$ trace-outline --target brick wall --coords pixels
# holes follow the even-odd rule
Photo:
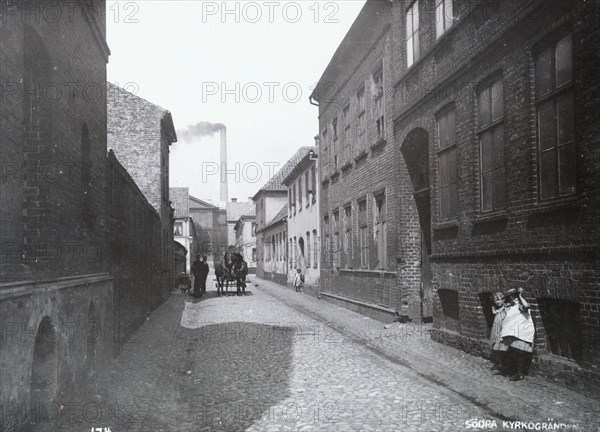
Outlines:
[[[116,341],[123,342],[146,318],[148,313],[163,302],[165,294],[161,265],[163,258],[161,250],[162,232],[162,224],[158,213],[148,202],[132,178],[111,151],[108,156],[108,171],[109,177],[108,192],[109,214],[109,240],[112,251],[111,273],[114,278],[114,306]]]
[[[2,280],[17,280],[25,271],[31,279],[105,271],[105,219],[106,83],[106,66],[108,51],[102,35],[104,24],[104,3],[98,1],[99,19],[94,22],[79,5],[74,7],[70,18],[46,20],[37,1],[3,4],[3,21],[0,31],[0,71],[2,90],[0,105],[1,179],[2,186],[0,228]],[[23,9],[31,12],[22,15]]]
[[[394,9],[393,22],[397,79],[394,89],[394,113],[397,157],[417,130],[428,144],[431,194],[432,261],[435,338],[487,356],[489,348],[486,343],[489,320],[487,314],[489,293],[522,286],[531,305],[536,327],[536,360],[541,372],[556,377],[566,370],[567,380],[579,389],[584,381],[600,383],[600,376],[591,372],[599,365],[600,320],[598,278],[600,209],[598,132],[599,96],[598,60],[593,48],[600,42],[598,25],[599,9],[598,3],[538,1],[455,2],[456,22],[444,35],[436,41],[432,0],[419,0],[421,11],[421,59],[410,68],[406,67],[404,25],[406,9],[411,2],[399,2]],[[573,85],[577,157],[576,162],[576,194],[566,199],[544,202],[539,199],[538,164],[534,58],[537,47],[551,36],[572,33],[573,49]],[[479,85],[494,74],[502,77],[504,110],[505,207],[489,215],[481,211],[480,161],[477,110]],[[456,116],[456,152],[458,179],[458,213],[450,222],[440,220],[440,181],[444,175],[438,168],[438,135],[435,114],[448,103],[454,104]],[[548,299],[574,302],[579,309],[574,320],[580,321],[582,351],[576,362],[550,354],[547,323],[542,318],[541,307]],[[449,290],[458,296],[458,309],[448,313],[449,305],[438,290]],[[570,320],[563,320],[560,326],[571,326]]]
[[[332,61],[330,68],[338,67],[339,73],[326,72],[319,85],[335,89],[335,93],[321,98],[319,122],[321,136],[319,147],[321,188],[320,203],[321,243],[322,247],[321,278],[321,291],[385,307],[410,319],[420,320],[421,316],[420,277],[420,238],[417,214],[411,204],[413,188],[395,148],[392,110],[395,78],[394,63],[394,35],[390,30],[391,8],[383,3],[368,2],[362,13],[368,13],[368,7],[385,8],[354,31],[359,32],[372,44],[364,57],[347,60],[342,56]],[[340,253],[342,262],[334,263],[335,250],[331,243],[326,245],[324,219],[327,215],[332,222],[334,212],[339,210],[341,219],[347,205],[352,209],[352,231],[353,257]],[[378,264],[377,247],[378,240],[375,234],[375,194],[385,192],[387,216],[387,245],[385,266]],[[384,83],[385,141],[379,141],[376,130],[372,75],[383,66]],[[351,156],[343,155],[336,169],[332,147],[332,120],[337,116],[340,147],[345,148],[343,110],[350,103],[351,123]],[[368,243],[368,256],[366,265],[361,269],[359,246],[358,201],[367,199]],[[364,147],[359,144],[357,91],[365,86],[366,143]],[[322,139],[325,128],[328,132],[328,140]],[[341,273],[338,268],[348,268]],[[352,38],[353,29],[347,37]],[[369,275],[368,270],[376,271]]]

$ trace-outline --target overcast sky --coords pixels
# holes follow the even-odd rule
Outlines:
[[[219,2],[186,0],[118,2],[108,0],[107,5],[107,38],[111,50],[107,79],[172,112],[176,130],[181,131],[201,121],[226,124],[227,128],[229,169],[237,172],[240,176],[229,175],[229,196],[244,201],[255,193],[269,178],[269,163],[284,164],[300,146],[314,144],[314,137],[318,131],[318,108],[309,104],[308,96],[366,0],[328,1],[265,1]],[[193,196],[219,200],[218,174],[209,175],[219,161],[219,134],[210,137],[182,139],[171,147],[170,186],[188,186]]]

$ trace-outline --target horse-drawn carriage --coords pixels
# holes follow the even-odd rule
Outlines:
[[[235,283],[237,295],[245,295],[246,282],[246,278],[248,274],[248,268],[247,264],[240,253],[229,251],[224,254],[222,261],[215,266],[215,268],[217,295],[220,296],[223,294],[229,294],[229,283]]]

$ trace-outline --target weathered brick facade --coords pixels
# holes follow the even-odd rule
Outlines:
[[[489,293],[522,286],[532,307],[536,331],[534,363],[540,372],[567,379],[570,383],[600,383],[598,372],[600,343],[599,236],[600,219],[599,162],[599,60],[596,48],[600,42],[599,3],[580,1],[464,1],[404,0],[392,3],[374,0],[367,3],[324,74],[313,97],[319,102],[321,142],[321,235],[326,259],[321,279],[323,292],[331,292],[337,300],[366,313],[378,304],[411,319],[434,317],[433,338],[488,355],[487,339],[491,323]],[[333,157],[340,152],[331,134],[337,117],[338,141],[343,143],[345,106],[350,101],[352,142],[356,146],[360,120],[354,112],[363,79],[376,90],[377,70],[382,58],[388,131],[385,144],[367,149],[365,160],[335,161]],[[344,208],[351,203],[353,246],[360,240],[359,226],[368,226],[370,262],[348,266],[343,240],[336,240],[336,221],[344,227]],[[370,249],[378,236],[373,224],[381,215],[373,215],[377,202],[369,197],[386,188],[387,268],[375,274],[369,271],[382,266]],[[355,204],[367,197],[366,223]],[[360,36],[372,41],[367,50],[352,42]],[[369,96],[366,103],[366,116],[378,114],[368,106],[375,101]],[[376,131],[367,127],[367,142],[372,144]]]
[[[174,279],[173,236],[174,213],[169,198],[169,146],[177,140],[172,118],[170,112],[108,82],[107,140],[109,149],[112,149],[119,160],[134,180],[148,201],[160,214],[162,229],[162,241],[161,245],[162,255],[161,265],[166,289]]]
[[[106,127],[106,64],[109,52],[105,40],[104,2],[96,2],[96,13],[82,5],[72,6],[71,19],[64,4],[65,18],[49,21],[42,13],[42,2],[28,1],[2,2],[2,25],[0,29],[0,78],[2,87],[0,110],[1,171],[0,218],[1,265],[0,276],[3,280],[20,280],[25,272],[32,278],[52,277],[105,271],[106,245],[105,241]]]
[[[336,301],[346,302],[346,306],[377,317],[393,318],[396,313],[407,319],[419,320],[422,315],[422,301],[420,291],[420,246],[416,211],[406,203],[412,201],[412,188],[402,169],[402,160],[397,157],[391,120],[394,86],[394,35],[391,30],[392,5],[388,2],[370,1],[365,6],[323,75],[313,96],[319,103],[319,146],[321,189],[320,200],[321,250],[321,293],[334,295]],[[377,76],[381,70],[383,77],[382,93],[384,119],[383,134],[378,133]],[[366,213],[361,217],[360,202],[366,203]],[[376,207],[380,197],[384,199],[382,211]],[[333,123],[337,119],[337,141]],[[378,231],[385,232],[386,238],[377,235]],[[346,114],[350,120],[347,134]],[[386,225],[379,225],[384,220]]]
[[[394,116],[398,158],[414,137],[429,148],[430,195],[431,214],[435,339],[487,354],[489,348],[486,342],[491,324],[489,293],[523,286],[526,298],[532,303],[536,333],[535,348],[541,372],[553,375],[564,369],[600,383],[599,376],[592,373],[599,365],[600,335],[598,272],[599,211],[598,140],[598,58],[591,48],[599,43],[598,3],[537,1],[455,2],[453,26],[436,40],[433,2],[421,0],[421,58],[407,69],[404,44],[401,39],[396,62],[398,80],[395,85]],[[542,199],[539,141],[547,129],[537,119],[536,80],[539,85],[542,66],[535,66],[539,54],[572,35],[572,82],[564,87],[574,95],[573,115],[576,149],[574,192],[558,199]],[[500,184],[503,201],[497,210],[484,211],[483,151],[480,147],[482,124],[478,109],[485,102],[481,92],[491,80],[502,85],[502,92],[493,96],[501,100],[500,122],[502,129],[504,174],[493,180]],[[446,173],[441,165],[438,122],[440,111],[450,105],[455,113],[457,192],[457,210],[455,216],[443,220],[440,199]],[[409,2],[403,2],[394,11],[394,24],[402,35]],[[557,345],[564,343],[556,326],[566,328],[570,341],[568,349]],[[573,310],[570,317],[557,311],[555,307]]]

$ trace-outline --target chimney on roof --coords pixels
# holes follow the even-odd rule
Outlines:
[[[235,203],[236,201],[237,203],[237,198],[231,198],[231,202]]]

